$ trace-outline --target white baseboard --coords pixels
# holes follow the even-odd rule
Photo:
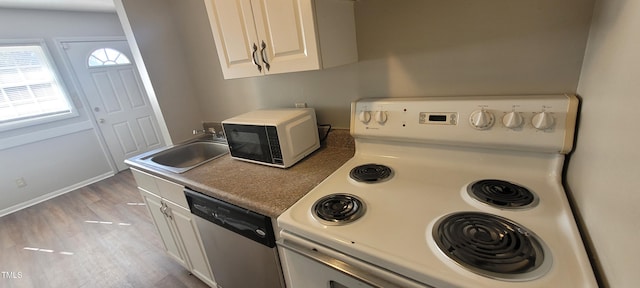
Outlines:
[[[75,190],[99,181],[110,177],[116,175],[111,171],[86,180],[80,182],[75,184],[44,195],[38,197],[15,205],[4,209],[0,210],[0,217],[4,216],[37,204],[58,196]]]

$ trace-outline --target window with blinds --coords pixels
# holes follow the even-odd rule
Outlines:
[[[0,131],[56,120],[75,115],[74,108],[61,82],[43,43],[23,44],[12,44],[0,43]]]

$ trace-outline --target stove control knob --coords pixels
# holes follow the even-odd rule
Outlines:
[[[358,117],[361,122],[365,124],[367,124],[371,119],[371,113],[368,111],[364,110],[360,112]]]
[[[532,124],[536,129],[540,130],[544,130],[550,128],[554,125],[554,119],[549,113],[545,112],[540,112],[542,113],[535,114],[531,120]]]
[[[511,129],[520,127],[523,123],[523,118],[521,114],[517,112],[513,111],[504,115],[502,119],[504,126]]]
[[[380,123],[378,124],[383,124],[387,122],[388,118],[387,113],[386,111],[382,111],[380,110],[376,112],[374,116],[376,122]]]
[[[469,121],[472,127],[479,130],[484,130],[490,128],[494,123],[494,115],[490,112],[483,109],[484,110],[477,110],[472,112]]]

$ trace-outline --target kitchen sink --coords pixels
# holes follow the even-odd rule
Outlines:
[[[156,151],[132,158],[131,161],[136,162],[140,162],[158,168],[170,171],[176,173],[182,173],[210,161],[229,153],[228,147],[225,143],[206,141],[197,141],[178,145],[158,151]]]

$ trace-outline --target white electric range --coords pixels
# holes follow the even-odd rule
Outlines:
[[[278,218],[282,238],[278,244],[287,283],[290,288],[427,287],[598,287],[561,181],[565,154],[572,149],[578,102],[576,96],[558,95],[391,98],[362,99],[352,104],[351,132],[356,142],[356,153],[352,158]]]

